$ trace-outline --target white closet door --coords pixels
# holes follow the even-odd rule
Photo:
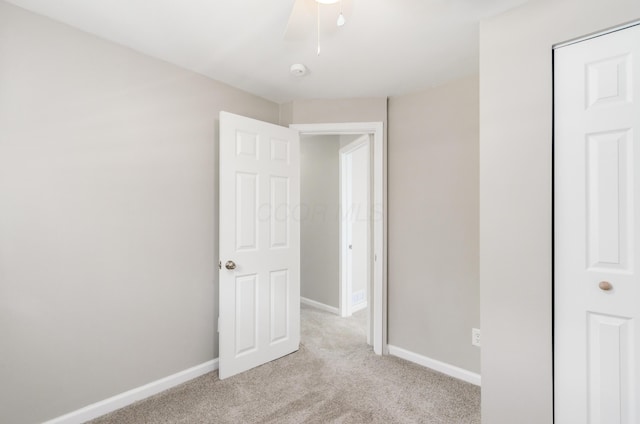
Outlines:
[[[640,27],[636,26],[555,50],[555,216],[555,311],[554,322],[555,416],[557,424],[639,424],[640,344],[640,281],[638,270],[640,263],[640,224],[638,219],[640,212],[640,150]]]

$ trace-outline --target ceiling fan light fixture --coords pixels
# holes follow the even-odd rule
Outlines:
[[[340,13],[337,19],[337,26],[339,27],[343,26],[346,22],[346,21],[343,14],[341,13]]]

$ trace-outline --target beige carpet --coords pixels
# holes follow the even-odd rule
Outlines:
[[[298,352],[223,381],[213,372],[95,420],[92,424],[161,423],[410,423],[449,423],[462,424],[480,423],[480,388],[392,356],[377,357],[366,344],[363,312],[352,318],[346,319],[312,308],[302,307],[302,342]]]

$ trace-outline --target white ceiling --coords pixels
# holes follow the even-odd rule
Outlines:
[[[339,5],[321,6],[321,55],[316,55],[315,1],[309,0],[7,0],[14,4],[147,54],[195,71],[279,103],[294,99],[315,98],[379,97],[402,94],[441,84],[446,81],[478,72],[478,21],[524,3],[529,0],[342,0],[347,24],[340,28],[335,26]],[[292,27],[285,33],[294,2],[310,2],[310,14],[296,13]],[[290,76],[289,69],[292,63],[304,63],[309,69],[308,75],[301,77]],[[307,10],[302,3],[297,10]]]

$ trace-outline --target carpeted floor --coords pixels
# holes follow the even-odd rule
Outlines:
[[[346,319],[316,309],[302,306],[302,339],[299,351],[285,357],[223,381],[219,380],[215,371],[95,420],[91,424],[166,423],[278,423],[413,423],[468,424],[480,423],[480,388],[392,356],[376,356],[366,344],[364,311]]]

